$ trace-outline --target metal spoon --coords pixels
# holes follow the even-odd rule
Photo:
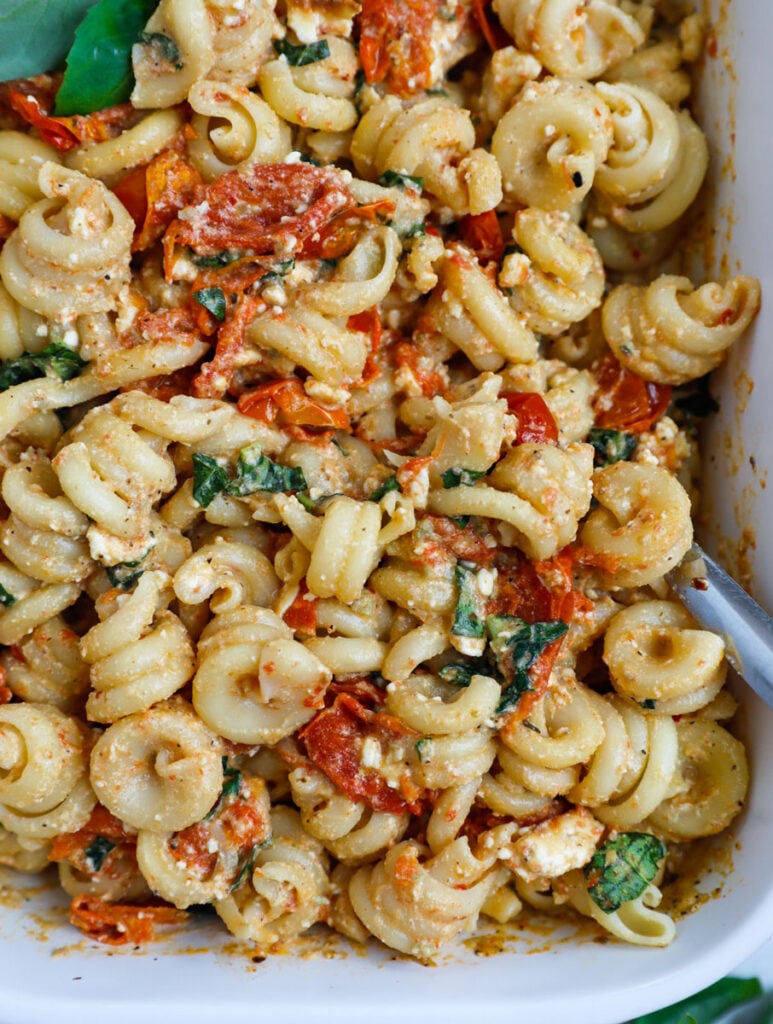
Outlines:
[[[665,576],[672,589],[699,623],[725,639],[727,660],[759,696],[773,708],[773,619],[695,542],[680,564]]]

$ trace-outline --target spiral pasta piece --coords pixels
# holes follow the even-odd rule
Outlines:
[[[20,571],[10,563],[0,559],[0,584],[7,596],[0,612],[0,644],[9,645],[15,644],[38,627],[47,623],[76,602],[81,593],[81,584],[71,582],[52,584],[44,584]]]
[[[723,640],[716,634],[701,629],[682,605],[669,601],[643,601],[622,610],[610,622],[604,637],[604,658],[609,668],[614,687],[621,694],[641,704],[652,705],[662,714],[689,714],[708,704],[717,695],[725,681],[726,669]]]
[[[603,264],[592,240],[563,213],[530,208],[516,213],[513,237],[521,252],[506,256],[499,277],[500,284],[511,289],[510,305],[524,320],[531,330],[550,337],[561,335],[568,327],[585,319],[595,309],[601,305],[605,283]]]
[[[285,121],[304,127],[326,132],[345,132],[356,124],[358,116],[357,109],[353,101],[358,63],[352,42],[331,35],[326,40],[329,52],[328,56],[301,67],[290,66],[284,54],[261,65],[259,77],[262,94],[272,109]]]
[[[76,831],[86,823],[96,802],[88,777],[88,759],[91,737],[88,728],[77,719],[45,704],[27,703],[0,706],[0,825],[15,835],[34,840],[50,838],[58,834]]]
[[[587,0],[579,4],[574,0],[495,0],[494,7],[504,26],[522,50],[533,53],[551,73],[568,77],[591,79],[599,77],[613,64],[626,58],[645,42],[645,34],[633,16],[607,0]]]
[[[82,710],[89,687],[88,666],[81,656],[79,638],[58,614],[18,641],[12,650],[3,650],[0,659],[6,682],[13,694],[25,702],[50,704],[71,715]]]
[[[233,611],[244,605],[271,606],[278,592],[279,581],[268,558],[252,544],[231,539],[218,533],[211,541],[200,546],[178,569],[173,580],[175,595],[185,605],[197,605],[208,600],[212,613]]]
[[[48,161],[39,169],[38,186],[46,198],[29,206],[0,254],[0,274],[7,290],[24,306],[42,315],[63,317],[114,310],[118,293],[128,283],[130,250],[135,225],[123,204],[100,182]]]
[[[500,734],[503,744],[527,763],[547,769],[565,769],[586,763],[604,740],[603,721],[594,707],[588,689],[579,683],[575,683],[566,689],[549,691],[529,714],[528,721],[532,728],[523,721],[506,723]]]
[[[0,864],[22,873],[36,874],[45,870],[49,865],[50,843],[44,840],[28,839],[8,831],[0,826]]]
[[[561,880],[560,892],[578,912],[593,919],[603,928],[619,939],[635,945],[662,947],[670,944],[675,935],[675,924],[667,914],[657,909],[662,899],[662,893],[656,885],[650,884],[637,899],[624,902],[615,912],[607,913],[599,908],[589,895],[583,874],[575,870]]]
[[[472,487],[460,487],[449,490],[433,490],[429,497],[429,509],[447,516],[472,515],[489,516],[510,525],[514,533],[513,543],[530,557],[538,560],[551,557],[576,536],[578,524],[589,508],[591,496],[592,452],[586,444],[572,444],[565,451],[548,444],[524,443],[513,448],[496,466],[487,479],[492,485],[479,483]]]
[[[98,738],[91,755],[91,779],[102,803],[117,817],[132,828],[160,832],[179,831],[200,820],[214,806],[222,786],[221,741],[194,713],[189,704],[179,697],[122,718],[113,724]]]
[[[519,94],[514,105],[500,120],[492,138],[491,151],[501,168],[504,196],[507,201],[549,210],[566,210],[583,200],[592,187],[597,168],[605,161],[612,137],[610,112],[600,95],[587,83],[550,77],[538,83],[528,83]]]
[[[273,809],[271,815],[273,844],[258,854],[250,881],[228,897],[215,903],[215,909],[231,933],[268,949],[281,940],[297,936],[327,917],[329,900],[328,858],[320,842],[303,830],[297,810],[279,806]]]
[[[136,589],[126,596],[111,590],[96,603],[101,621],[84,635],[81,646],[83,657],[90,665],[91,692],[86,705],[86,713],[92,721],[110,723],[124,716],[148,709],[151,705],[170,697],[192,677],[194,672],[194,652],[186,630],[178,617],[165,608],[172,596],[171,581],[167,574],[157,571],[147,571],[142,574]]]
[[[337,317],[350,316],[363,312],[375,306],[387,297],[397,274],[402,248],[398,235],[391,227],[384,226],[363,233],[351,252],[338,262],[331,279],[304,290],[301,294],[302,303],[324,315]]]
[[[44,197],[39,184],[39,172],[43,162],[59,163],[61,159],[56,149],[44,142],[17,131],[3,130],[0,134],[0,214],[17,223],[27,208]]]
[[[49,330],[41,316],[17,302],[0,281],[0,358],[5,359],[16,359],[25,351],[35,351],[40,345],[39,328]]]
[[[688,278],[663,274],[648,286],[620,285],[605,300],[602,315],[604,335],[618,358],[624,365],[648,380],[679,385],[703,376],[721,363],[731,345],[738,340],[751,323],[760,307],[760,286],[757,279],[741,276],[733,277],[724,285],[711,282],[696,289]]]
[[[475,148],[475,134],[469,112],[444,99],[436,98],[425,100],[406,108],[396,97],[388,96],[375,103],[359,122],[352,139],[351,154],[358,173],[371,180],[390,171],[420,179],[425,190],[457,216],[467,213],[478,214],[493,208],[501,201],[501,175],[495,159],[484,150]]]
[[[198,646],[198,667],[193,684],[193,704],[201,718],[221,735],[237,742],[254,743],[274,743],[293,732],[312,718],[333,675],[325,665],[293,637],[292,630],[276,615],[266,609],[244,606],[215,616],[202,633]]]
[[[356,865],[373,860],[389,848],[402,837],[409,823],[410,817],[407,812],[402,814],[374,810],[365,803],[355,801],[342,792],[321,772],[310,766],[295,769],[290,773],[289,778],[293,799],[299,809],[304,829],[318,840],[342,863]]]
[[[612,587],[645,586],[659,578],[680,561],[692,543],[692,524],[690,516],[690,499],[678,480],[662,467],[624,462],[618,462],[595,472],[593,490],[600,507],[593,510],[585,522],[580,533],[580,541],[588,550],[594,563],[600,566],[606,585]]]
[[[161,110],[150,113],[136,124],[122,131],[118,136],[102,141],[87,141],[65,155],[66,166],[95,178],[103,179],[111,184],[129,168],[148,163],[165,149],[173,145],[184,124],[183,116],[179,110]]]

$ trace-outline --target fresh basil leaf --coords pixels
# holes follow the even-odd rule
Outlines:
[[[584,869],[588,893],[595,904],[605,913],[614,913],[625,903],[632,901],[642,894],[657,874],[660,864],[667,852],[665,845],[659,838],[647,833],[630,832],[619,834],[601,845]]]
[[[5,587],[0,584],[0,604],[4,607],[10,607],[16,603],[17,598],[8,591],[7,591]]]
[[[81,371],[87,364],[77,353],[60,343],[54,342],[38,353],[24,352],[19,358],[0,362],[0,391],[4,391],[17,384],[46,376],[49,370],[63,381],[69,380],[79,375]]]
[[[227,757],[222,756],[222,764],[224,780],[219,797],[212,808],[203,819],[203,821],[208,821],[215,817],[222,809],[228,797],[238,797],[242,784],[243,776],[241,771],[228,765]]]
[[[265,274],[259,280],[259,284],[266,284],[283,280],[287,273],[295,267],[295,258],[291,257],[288,259],[282,260],[275,264],[273,268]]]
[[[251,874],[254,869],[254,865],[257,854],[264,849],[270,848],[273,844],[273,836],[269,835],[267,839],[253,847],[244,859],[241,864],[236,878],[230,889],[231,893],[235,892],[247,879]]]
[[[101,869],[106,857],[111,851],[115,849],[116,844],[106,837],[98,835],[85,850],[85,858],[87,866],[92,873],[98,873]]]
[[[506,684],[496,714],[502,714],[514,707],[522,694],[532,689],[528,671],[549,644],[560,638],[567,632],[568,625],[560,619],[528,624],[517,616],[499,615],[486,618],[486,630],[490,639],[490,653],[497,671]]]
[[[139,38],[139,43],[153,47],[158,53],[161,59],[160,63],[165,63],[175,70],[182,70],[184,65],[179,48],[172,38],[162,33],[153,33],[141,32]]]
[[[226,301],[224,293],[222,289],[218,287],[212,287],[198,290],[193,293],[193,297],[221,323],[225,320],[226,310]]]
[[[296,67],[302,67],[330,57],[330,48],[327,40],[323,39],[313,43],[293,45],[287,39],[273,41],[274,50],[281,56],[284,56],[290,65]]]
[[[471,486],[484,475],[484,471],[460,468],[451,468],[441,474],[444,489],[449,489],[461,486]]]
[[[747,979],[726,977],[699,992],[664,1009],[637,1018],[629,1024],[681,1024],[687,1018],[691,1017],[701,1024],[710,1024],[726,1011],[760,996],[764,990],[758,978]]]
[[[392,475],[382,482],[371,494],[368,500],[376,502],[380,501],[387,493],[400,490],[400,486],[396,476]]]
[[[424,185],[424,180],[422,177],[414,176],[392,170],[387,170],[379,177],[378,182],[381,186],[389,187],[412,188],[422,192]]]
[[[424,237],[427,233],[425,222],[417,222],[408,228],[402,235],[403,239],[409,239],[417,237]]]
[[[638,702],[643,709],[648,710],[655,710],[656,706],[656,701],[653,699],[646,699]]]
[[[478,674],[488,674],[488,669],[482,661],[480,664],[466,663],[451,663],[447,664],[440,669],[438,673],[439,677],[446,682],[462,687],[466,687],[470,685],[473,675]]]
[[[89,9],[76,31],[74,42],[69,52],[64,77],[55,101],[55,115],[60,116],[89,113],[124,102],[129,99],[134,83],[131,59],[131,49],[157,4],[157,0],[100,0]]]
[[[73,42],[76,29],[95,0],[69,0],[65,3],[60,0],[4,0],[0,5],[0,38],[7,44],[0,48],[0,81],[33,76],[62,67]]]
[[[189,256],[194,265],[203,269],[216,269],[224,267],[242,258],[243,254],[239,252],[227,250],[212,254],[199,254],[189,248]]]
[[[461,529],[465,529],[469,524],[471,520],[471,515],[463,515],[462,516],[450,517],[453,522]]]
[[[594,428],[589,431],[588,440],[595,450],[595,462],[597,466],[607,466],[619,461],[628,460],[633,456],[638,444],[637,435],[614,429]]]
[[[276,493],[306,490],[307,484],[301,467],[287,467],[274,462],[261,453],[260,444],[254,444],[241,450],[239,454],[235,478],[226,488],[229,494],[244,496],[260,491]]]
[[[453,635],[481,638],[485,635],[484,623],[481,614],[481,597],[477,588],[477,572],[458,561],[455,567],[455,581],[458,591],[458,597],[451,631]]]
[[[150,549],[138,559],[133,561],[121,563],[106,567],[106,573],[112,585],[119,588],[127,590],[131,588],[144,572],[142,566],[150,551]]]
[[[206,508],[216,496],[226,489],[228,485],[228,472],[214,458],[194,452],[192,458],[194,470],[193,497],[200,507]]]

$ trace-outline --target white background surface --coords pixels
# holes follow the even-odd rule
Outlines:
[[[760,978],[766,988],[773,989],[773,939],[767,943],[754,955],[733,971],[734,975],[740,977],[749,977],[756,976]]]

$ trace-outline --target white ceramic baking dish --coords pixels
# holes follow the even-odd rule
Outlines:
[[[429,969],[374,949],[365,954],[311,945],[304,956],[275,956],[259,964],[221,938],[211,923],[139,952],[113,951],[83,941],[65,924],[64,900],[50,893],[23,893],[0,912],[0,1021],[5,1024],[73,1023],[77,1022],[211,1024],[212,1020],[393,1024],[396,1020],[450,1023],[499,1017],[536,1024],[565,1020],[575,1024],[614,1024],[685,996],[734,968],[773,932],[773,785],[773,713],[749,698],[746,717],[755,780],[749,805],[738,829],[732,873],[703,879],[702,888],[709,893],[721,882],[722,892],[680,923],[676,942],[664,951],[599,943],[568,928],[546,941],[545,935],[513,939],[507,952],[487,958],[464,946]],[[708,60],[702,88],[703,123],[711,136],[715,193],[713,220],[716,230],[712,269],[742,270],[761,277],[766,297],[773,296],[773,190],[770,177],[773,166],[773,69],[768,42],[773,31],[773,7],[765,0],[712,0],[710,12],[719,32],[717,57]],[[773,411],[767,381],[773,380],[773,302],[767,300],[755,327],[716,380],[723,411],[707,437],[706,481],[708,526],[725,560],[735,569],[751,561],[751,583],[759,599],[773,610],[773,531],[764,528],[773,515],[773,491],[764,487],[773,459]],[[59,899],[58,924],[51,925],[51,908]],[[737,547],[745,529],[746,560]]]

